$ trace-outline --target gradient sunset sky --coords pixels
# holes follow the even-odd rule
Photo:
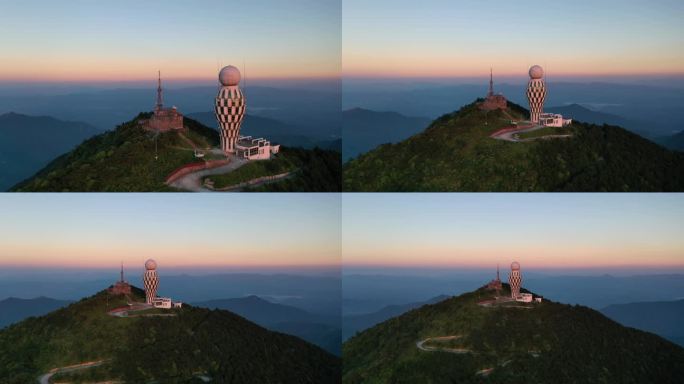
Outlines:
[[[343,77],[462,77],[481,76],[493,66],[498,76],[525,75],[532,64],[545,66],[547,73],[557,76],[638,75],[684,75],[684,3],[680,0],[579,0],[575,1],[445,0],[373,0],[343,0]]]
[[[684,194],[678,194],[465,194],[454,194],[344,194],[342,207],[342,262],[345,267],[467,268],[490,268],[498,263],[505,266],[515,259],[529,269],[598,268],[684,268]]]
[[[317,78],[338,77],[340,69],[341,25],[341,0],[300,0],[294,1],[266,0],[237,1],[215,0],[192,1],[184,0],[128,0],[106,1],[72,0],[59,1],[45,0],[4,1],[0,13],[0,81],[134,81],[150,79],[159,68],[166,79],[215,79],[218,65],[234,64],[240,67],[246,61],[248,76],[252,78]]]
[[[148,258],[156,259],[161,268],[187,267],[191,268],[214,267],[221,269],[244,267],[277,267],[326,268],[340,266],[340,202],[338,194],[233,194],[229,195],[147,194],[54,194],[6,194],[0,201],[0,234],[0,267],[75,268],[116,268],[122,260],[126,266],[141,265]]]

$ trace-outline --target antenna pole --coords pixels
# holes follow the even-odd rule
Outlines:
[[[162,92],[161,81],[160,71],[158,71],[158,80],[157,99],[156,108],[157,110],[161,110],[163,106],[162,96]]]
[[[490,78],[489,89],[488,96],[492,97],[494,93],[493,88],[493,72],[491,66],[490,69]]]

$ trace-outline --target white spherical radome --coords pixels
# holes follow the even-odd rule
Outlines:
[[[533,65],[529,70],[529,75],[531,79],[540,79],[544,76],[544,71],[542,67],[538,65]]]
[[[235,86],[239,84],[241,77],[240,71],[234,66],[230,65],[221,69],[219,76],[219,82],[224,86]]]
[[[149,259],[145,262],[145,266],[146,270],[156,270],[157,266],[157,265],[156,261],[152,259]]]
[[[511,270],[520,270],[520,264],[517,262],[513,262],[511,265]]]

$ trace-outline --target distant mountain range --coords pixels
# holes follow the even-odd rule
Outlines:
[[[191,274],[177,274],[168,270],[164,276],[163,295],[176,298],[182,301],[192,303],[225,298],[245,297],[255,295],[268,301],[302,309],[309,313],[340,319],[341,313],[341,277],[334,271],[310,272],[292,271],[263,271],[257,272],[235,272],[216,271],[212,274],[187,272]],[[30,276],[21,271],[2,269],[0,275],[0,300],[9,297],[30,297],[45,296],[56,297],[66,300],[77,300],[82,296],[82,292],[94,292],[109,284],[114,276],[107,272],[97,271],[40,271],[30,272]],[[125,272],[132,284],[143,285],[142,276],[133,268],[126,268]]]
[[[342,319],[342,340],[344,341],[351,337],[355,334],[391,318],[398,316],[413,309],[429,304],[434,304],[449,298],[451,296],[441,295],[422,302],[417,302],[400,305],[392,305],[384,307],[378,311],[366,314],[344,316]]]
[[[370,150],[381,144],[397,142],[407,138],[425,129],[432,120],[424,117],[410,117],[394,112],[378,112],[360,108],[355,108],[342,112],[343,156],[343,161],[346,161]]]
[[[643,137],[650,138],[647,129],[649,125],[649,121],[636,121],[627,119],[620,116],[608,113],[592,110],[584,106],[577,104],[569,104],[569,105],[550,107],[545,107],[543,112],[556,113],[562,114],[565,117],[580,121],[586,123],[601,125],[605,124],[622,127]]]
[[[40,316],[48,313],[73,303],[71,301],[59,300],[43,297],[39,297],[31,299],[23,299],[11,297],[0,301],[0,329],[4,327],[33,316]]]
[[[338,132],[337,139],[327,136],[317,128],[308,126],[300,126],[284,123],[274,119],[252,115],[245,115],[240,132],[241,135],[249,135],[255,137],[264,137],[272,142],[291,147],[300,147],[309,149],[317,146],[323,149],[332,149],[340,151],[340,147],[341,140]],[[188,113],[188,117],[196,120],[209,127],[217,127],[216,118],[213,112]]]
[[[254,295],[248,297],[206,301],[193,303],[194,306],[215,309],[224,309],[233,312],[269,329],[297,336],[337,355],[341,355],[340,322],[340,317],[316,315],[295,307],[270,302]]]
[[[600,310],[610,305],[634,302],[674,301],[682,297],[680,292],[684,292],[684,274],[638,274],[626,276],[601,275],[553,274],[543,271],[535,271],[525,270],[524,283],[528,289],[541,292],[559,302],[572,305],[577,304]],[[360,274],[348,273],[344,275],[342,290],[344,294],[343,306],[345,315],[354,315],[375,312],[388,305],[422,302],[430,298],[447,293],[456,295],[474,290],[495,276],[495,272],[477,271],[461,273],[457,271],[444,271],[437,274],[396,274],[368,273]]]
[[[497,304],[488,301],[493,299],[493,292],[482,288],[429,305],[425,305],[378,324],[348,339],[343,345],[343,383],[552,383],[610,383],[627,382],[660,384],[680,382],[684,372],[684,348],[653,334],[625,327],[586,307],[561,304],[545,299],[542,303],[526,304],[511,302]],[[504,283],[502,297],[510,296],[510,287]]]
[[[622,128],[608,125],[599,126],[576,121],[564,132],[572,136],[561,139],[541,139],[523,142],[512,142],[494,139],[489,136],[499,130],[511,126],[511,120],[526,120],[529,111],[509,101],[507,111],[498,110],[489,112],[481,111],[475,102],[463,107],[458,111],[444,115],[433,122],[422,132],[395,144],[385,144],[346,163],[343,172],[343,189],[347,191],[370,192],[484,191],[513,192],[543,191],[547,192],[578,191],[590,192],[609,191],[639,192],[654,191],[684,191],[684,153],[671,151]]]
[[[46,116],[30,116],[14,113],[0,114],[0,191],[4,191],[24,179],[29,177],[46,165],[56,157],[72,149],[84,140],[101,132],[93,126],[82,122],[64,121]]]
[[[661,137],[656,139],[657,142],[668,148],[680,151],[684,151],[684,131],[683,131],[671,136],[667,136]]]
[[[147,111],[154,107],[156,92],[156,80],[152,78],[148,88],[126,89],[88,90],[52,95],[20,95],[12,94],[0,95],[0,113],[13,111],[30,115],[44,115],[53,116],[59,119],[83,121],[105,130],[125,122],[142,111]],[[340,112],[341,89],[337,84],[332,83],[314,88],[294,84],[282,87],[258,85],[250,86],[244,89],[247,101],[247,114],[278,120],[288,124],[311,127],[323,137],[334,136],[338,137],[341,129]],[[164,89],[164,102],[167,107],[176,106],[184,115],[212,110],[217,92],[217,86],[193,86],[181,88],[167,88],[162,77],[162,85]]]
[[[668,85],[620,84],[600,81],[574,82],[555,81],[547,79],[547,106],[581,105],[592,110],[621,117],[631,122],[638,122],[635,126],[617,124],[624,128],[636,131],[650,139],[669,135],[684,130],[684,124],[677,118],[684,103],[684,94],[680,87],[672,87]],[[342,102],[342,109],[358,107],[379,111],[394,111],[411,116],[426,116],[434,119],[470,102],[474,99],[487,93],[487,83],[485,79],[479,84],[450,84],[437,81],[394,83],[396,82],[375,82],[366,80],[358,82],[345,84]],[[510,84],[497,81],[496,72],[494,80],[495,92],[501,92],[509,101],[521,105],[527,105],[525,94],[526,83]],[[649,122],[645,126],[642,122]]]
[[[629,119],[613,114],[595,111],[578,104],[569,104],[571,105],[545,108],[545,111],[562,114],[566,117],[570,117],[583,122],[600,125],[605,124],[619,126],[672,150],[684,151],[684,131],[678,133],[673,135],[662,135],[649,129],[655,120],[641,120]]]
[[[674,342],[684,347],[684,300],[676,301],[650,302],[640,302],[625,304],[617,304],[601,309],[601,312],[610,318],[624,325],[657,334]]]
[[[29,318],[0,330],[0,382],[10,384],[23,384],[37,381],[38,377],[50,372],[56,373],[52,379],[56,382],[70,382],[185,383],[210,381],[220,383],[339,383],[340,362],[339,358],[297,337],[267,330],[229,311],[200,308],[187,304],[177,309],[148,309],[142,312],[123,313],[123,317],[112,316],[108,311],[129,308],[128,304],[144,302],[144,291],[134,287],[131,295],[112,295],[103,290],[94,295],[40,317]],[[71,372],[60,372],[55,369],[94,361],[103,361],[101,366]]]

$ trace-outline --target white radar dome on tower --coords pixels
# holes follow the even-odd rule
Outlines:
[[[222,68],[219,74],[219,82],[224,86],[235,86],[239,85],[241,77],[240,70],[234,66],[230,65]]]
[[[156,261],[152,259],[149,259],[145,262],[145,266],[146,270],[156,270],[157,266],[157,265]]]
[[[529,70],[529,75],[531,79],[539,79],[543,78],[544,72],[543,68],[542,67],[538,65],[533,65]]]
[[[520,264],[517,262],[513,262],[511,265],[511,270],[520,270]]]

